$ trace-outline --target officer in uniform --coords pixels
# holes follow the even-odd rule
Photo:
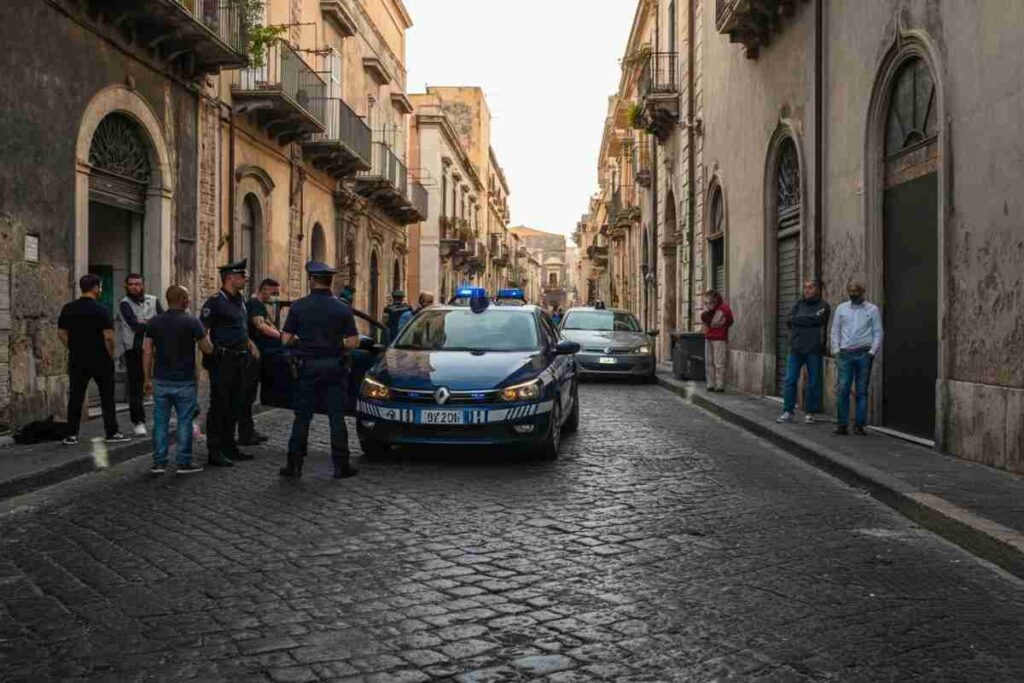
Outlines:
[[[214,348],[213,354],[204,358],[203,364],[209,373],[210,391],[210,404],[207,417],[208,465],[220,467],[230,467],[237,461],[253,460],[253,456],[239,450],[235,440],[235,429],[246,398],[246,374],[249,363],[258,357],[258,353],[248,334],[248,316],[241,292],[247,280],[247,258],[219,268],[222,284],[221,289],[204,303],[199,320],[209,332]]]
[[[405,292],[401,290],[394,290],[392,293],[392,303],[387,306],[384,311],[384,323],[389,332],[389,341],[393,341],[397,337],[400,330],[400,321],[402,314],[413,309],[405,301]]]
[[[319,262],[311,261],[305,266],[310,279],[310,294],[292,304],[282,331],[282,343],[293,350],[296,360],[296,379],[293,402],[294,420],[288,450],[286,466],[280,470],[280,476],[300,478],[308,444],[308,433],[318,395],[325,399],[330,425],[332,459],[335,479],[355,476],[357,472],[350,462],[345,414],[346,392],[348,383],[347,352],[358,348],[359,339],[352,310],[342,300],[333,296],[331,287],[335,270]]]

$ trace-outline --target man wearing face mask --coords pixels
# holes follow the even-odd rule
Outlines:
[[[249,336],[259,351],[260,358],[248,364],[246,378],[246,401],[239,418],[238,427],[238,445],[245,446],[259,445],[267,441],[268,437],[255,431],[253,416],[253,405],[258,395],[261,373],[261,365],[265,360],[268,351],[273,352],[280,347],[281,332],[272,323],[268,305],[276,305],[280,295],[280,286],[278,282],[270,278],[262,280],[257,290],[247,302],[248,328]]]
[[[864,436],[866,427],[870,375],[873,361],[880,349],[883,337],[882,321],[878,307],[864,299],[864,285],[854,280],[847,287],[849,300],[840,304],[836,309],[831,331],[831,350],[836,359],[839,378],[838,385],[836,426],[833,435],[848,435],[850,391],[855,388],[856,400],[854,434]]]

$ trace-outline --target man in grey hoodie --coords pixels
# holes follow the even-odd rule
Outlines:
[[[807,382],[805,388],[805,423],[810,424],[815,422],[814,414],[820,410],[824,353],[826,348],[826,336],[831,310],[829,304],[822,299],[820,281],[810,280],[803,285],[804,296],[792,307],[787,323],[790,330],[790,344],[784,390],[784,402],[783,411],[776,422],[784,423],[793,421],[797,397],[797,388],[802,368],[807,367]]]

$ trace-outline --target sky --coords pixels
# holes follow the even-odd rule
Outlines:
[[[492,115],[492,145],[509,183],[512,226],[522,225],[567,235],[573,231],[597,186],[597,160],[609,97],[617,91],[621,70],[618,62],[625,48],[637,0],[404,0],[414,24],[407,34],[407,91],[423,92],[427,85],[480,86],[485,90]]]

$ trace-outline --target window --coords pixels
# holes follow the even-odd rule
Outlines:
[[[256,236],[260,230],[259,224],[261,213],[259,202],[255,195],[249,193],[243,201],[240,219],[240,234],[235,246],[234,252],[231,256],[233,261],[245,258],[249,259],[249,268],[255,279],[255,268]]]
[[[324,231],[321,225],[318,223],[313,226],[311,237],[311,246],[310,257],[312,261],[326,262],[326,240]]]
[[[539,349],[539,332],[533,312],[504,308],[491,308],[481,313],[473,313],[470,309],[460,308],[448,310],[429,309],[422,312],[406,326],[396,341],[395,348],[412,350],[481,351],[499,352],[506,351],[531,351]]]
[[[447,198],[448,176],[446,172],[442,174],[441,191],[441,212],[440,214],[442,219],[446,218],[447,214]]]
[[[709,276],[711,284],[711,288],[720,293],[725,294],[725,251],[724,228],[724,201],[721,187],[716,187],[712,196],[710,225],[709,229],[710,271]]]
[[[892,89],[886,128],[885,155],[889,158],[923,142],[934,139],[938,132],[935,101],[935,85],[928,65],[921,58],[913,58],[902,65],[896,75]]]
[[[552,272],[553,273],[549,273],[548,280],[549,286],[556,287],[558,283],[558,279],[557,274]]]
[[[578,310],[568,312],[562,327],[566,330],[611,331],[640,331],[640,325],[634,316],[630,313],[617,311]]]
[[[393,276],[392,291],[398,290],[402,290],[402,281],[401,262],[397,257],[393,264]]]

